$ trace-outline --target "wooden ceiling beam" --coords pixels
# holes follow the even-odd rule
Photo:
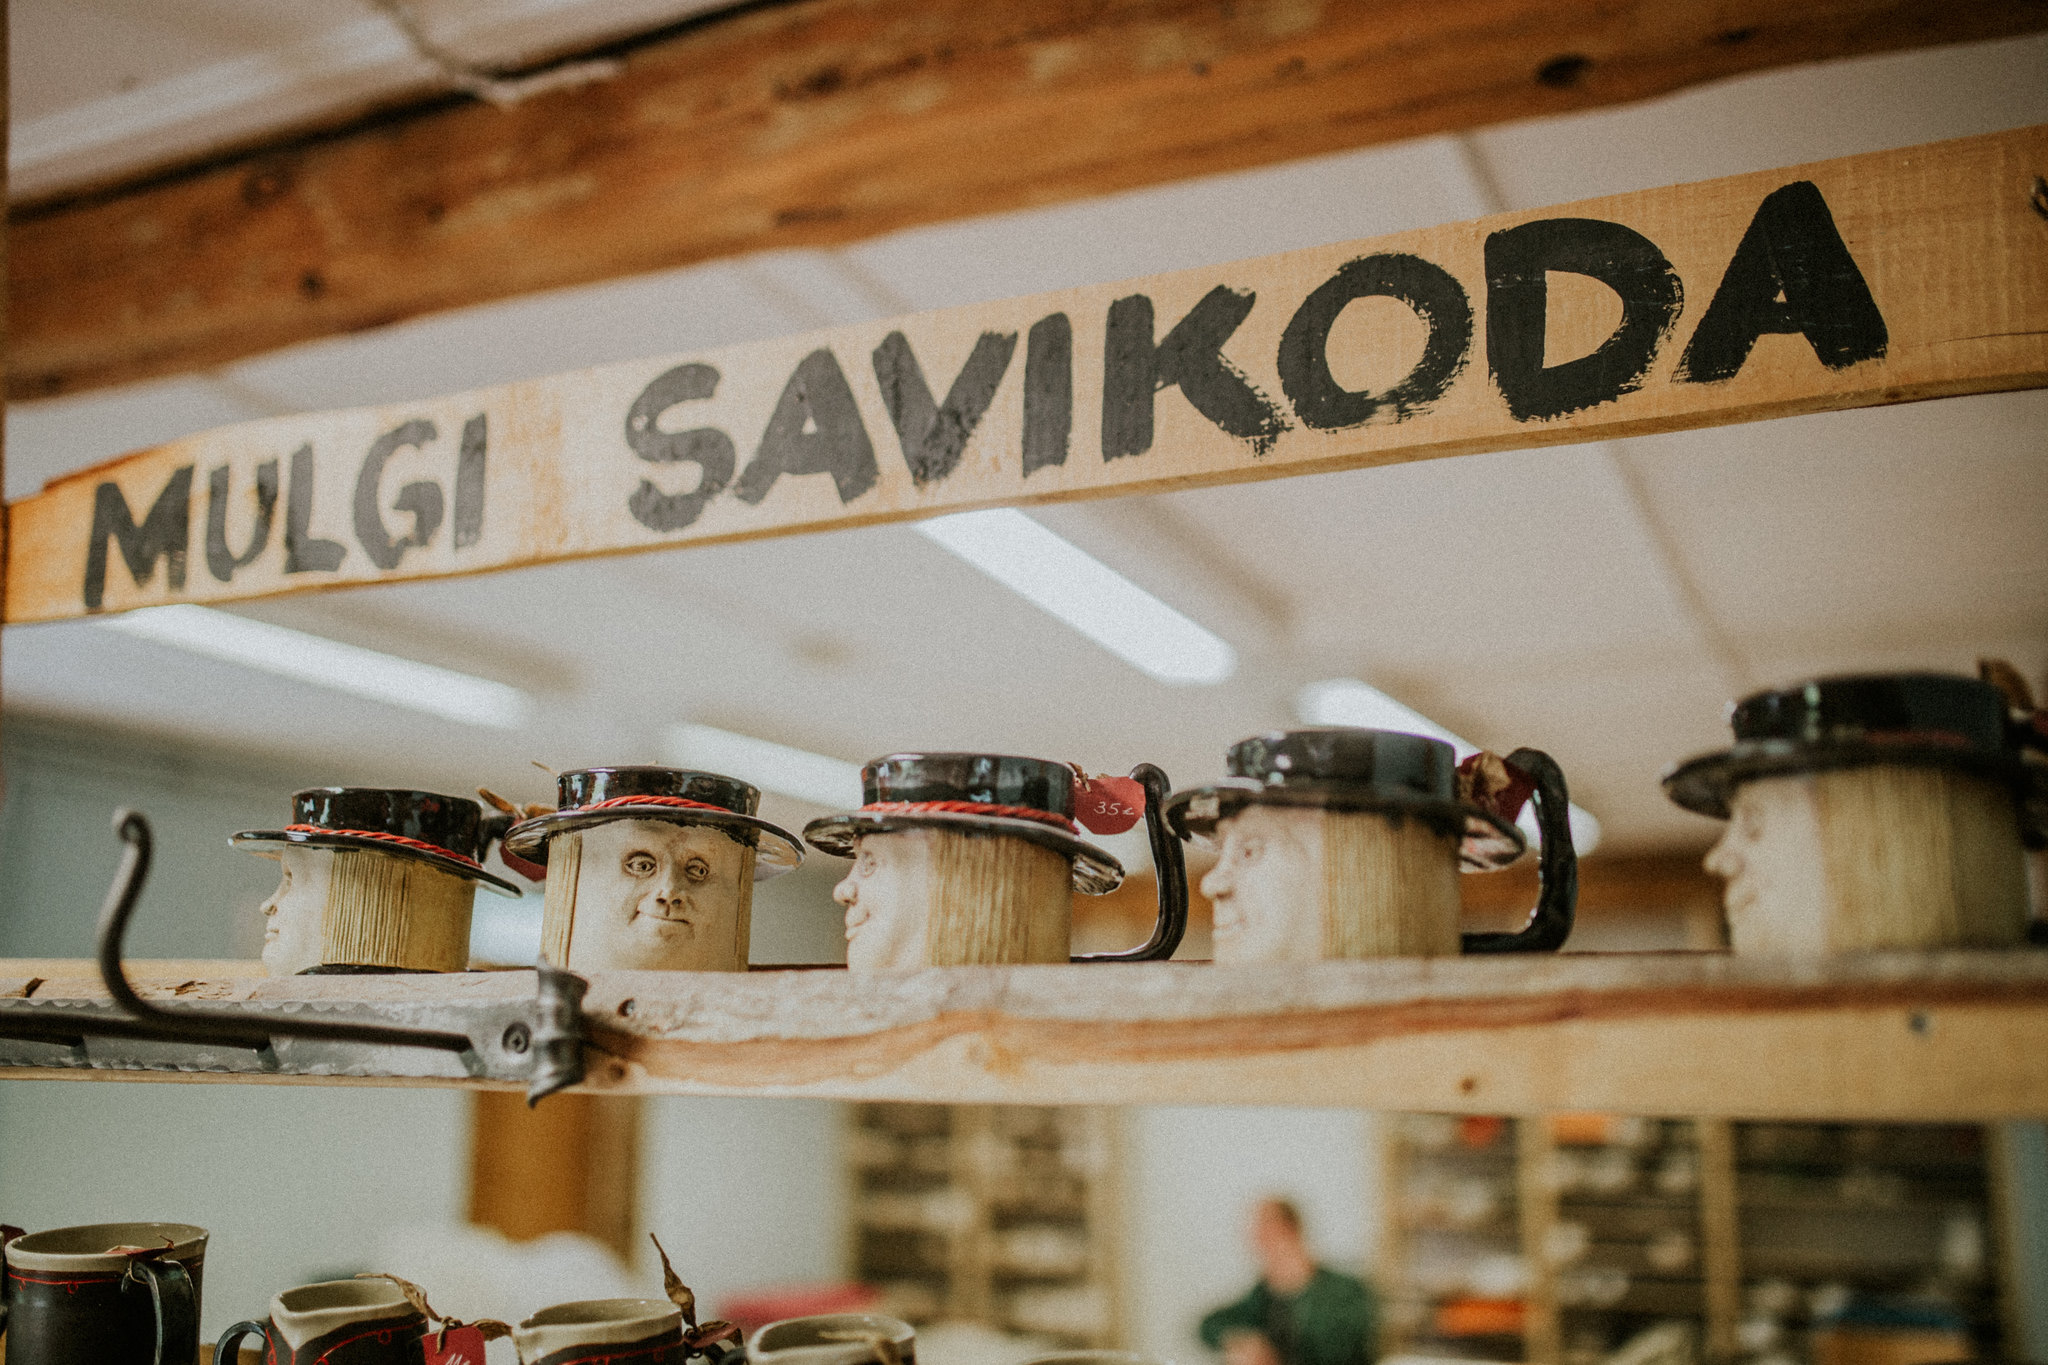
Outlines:
[[[914,0],[800,0],[738,9],[629,52],[621,78],[503,108],[452,102],[76,202],[14,214],[9,395],[31,399],[219,365],[291,343],[388,324],[424,313],[757,250],[847,242],[914,225],[1044,204],[1518,118],[1588,109],[1784,64],[2048,29],[2039,0],[1723,0],[1708,6],[1650,0],[1204,0]]]

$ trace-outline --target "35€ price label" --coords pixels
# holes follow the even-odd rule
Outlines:
[[[474,1326],[464,1326],[443,1332],[431,1330],[424,1337],[425,1365],[485,1365],[485,1341],[481,1331]]]
[[[1145,790],[1141,783],[1130,777],[1097,776],[1077,778],[1074,789],[1075,817],[1083,827],[1096,834],[1105,835],[1120,833],[1133,827],[1144,814]]]

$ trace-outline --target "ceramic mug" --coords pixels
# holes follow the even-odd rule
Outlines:
[[[549,1307],[518,1324],[512,1331],[520,1365],[684,1365],[688,1355],[683,1339],[681,1311],[667,1300],[619,1298],[573,1302]]]
[[[1173,1365],[1162,1358],[1129,1351],[1101,1349],[1080,1349],[1041,1354],[1024,1361],[1020,1365]]]
[[[241,1344],[245,1337],[258,1336],[265,1342],[264,1365],[424,1365],[425,1355],[422,1339],[428,1327],[426,1317],[411,1305],[397,1285],[386,1279],[351,1279],[310,1284],[283,1291],[272,1300],[268,1321],[243,1321],[228,1328],[216,1346],[214,1359],[221,1365],[237,1365]]]
[[[915,1331],[900,1319],[873,1313],[840,1313],[801,1317],[772,1322],[758,1329],[746,1344],[748,1365],[915,1365]]]
[[[201,1283],[208,1233],[200,1227],[169,1223],[114,1223],[63,1228],[20,1236],[6,1244],[4,1285],[6,1353],[11,1365],[193,1365],[197,1358]],[[146,1261],[117,1248],[167,1247],[163,1255]]]
[[[1171,795],[1165,809],[1175,833],[1214,845],[1218,860],[1200,883],[1215,913],[1214,959],[1219,965],[1556,950],[1569,936],[1575,911],[1577,878],[1564,777],[1552,759],[1533,748],[1517,750],[1505,760],[1483,753],[1460,764],[1451,745],[1426,736],[1356,727],[1327,727],[1258,734],[1229,748],[1225,779]],[[1538,903],[1524,929],[1513,932],[1460,932],[1460,873],[1504,867],[1525,852],[1526,840],[1514,819],[1524,801],[1532,801],[1542,836]]]

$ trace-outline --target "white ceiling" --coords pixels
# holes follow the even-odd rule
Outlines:
[[[1232,641],[1243,666],[1224,686],[1176,689],[1153,683],[901,526],[254,604],[248,614],[517,683],[543,697],[547,714],[529,735],[472,730],[184,656],[89,624],[8,628],[3,659],[7,704],[292,755],[310,783],[343,778],[457,788],[480,781],[539,799],[547,766],[653,759],[669,723],[699,720],[857,761],[900,747],[970,747],[1038,754],[1111,770],[1152,759],[1183,783],[1218,774],[1226,743],[1288,720],[1300,685],[1337,674],[1362,676],[1481,744],[1550,749],[1616,849],[1703,845],[1712,827],[1663,801],[1655,777],[1667,762],[1722,742],[1724,701],[1748,689],[1823,671],[1912,666],[1969,670],[1978,653],[2006,654],[2038,680],[2048,670],[2048,396],[2037,391],[1040,510],[1035,515]],[[1397,145],[1036,211],[929,227],[839,250],[765,255],[482,307],[262,357],[215,372],[9,410],[7,496],[121,451],[248,416],[421,397],[525,375],[1229,259],[1607,193],[2048,121],[2048,37],[1769,73],[1626,109]],[[120,5],[176,26],[185,6]]]

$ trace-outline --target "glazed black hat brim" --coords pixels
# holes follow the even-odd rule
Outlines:
[[[1817,744],[1781,739],[1740,741],[1727,750],[1697,757],[1676,765],[1661,780],[1669,799],[1684,809],[1722,820],[1730,817],[1729,801],[1735,789],[1746,781],[1767,777],[1806,774],[1857,767],[1887,765],[1946,768],[2001,781],[2024,793],[2030,781],[2025,763],[2016,755],[1939,745],[1872,744],[1865,742]]]
[[[802,845],[794,835],[759,817],[720,810],[676,807],[650,803],[593,809],[549,812],[514,825],[503,837],[504,848],[513,855],[544,866],[547,861],[547,842],[555,835],[620,820],[652,820],[678,824],[711,826],[729,833],[738,829],[757,835],[754,881],[760,882],[797,867],[804,857]]]
[[[812,847],[836,857],[853,857],[860,836],[914,828],[941,828],[961,832],[1016,837],[1045,847],[1071,859],[1074,889],[1087,895],[1101,895],[1115,890],[1124,882],[1124,868],[1115,857],[1069,832],[1038,821],[940,811],[918,812],[857,811],[813,820],[806,826],[803,834]]]
[[[1183,838],[1210,840],[1216,825],[1254,804],[1389,814],[1420,819],[1447,835],[1458,837],[1461,868],[1468,871],[1488,871],[1507,866],[1526,852],[1527,838],[1518,826],[1475,805],[1460,802],[1362,791],[1340,785],[1260,784],[1250,779],[1228,780],[1171,794],[1163,810],[1171,831]],[[1195,814],[1190,807],[1213,798],[1214,814]]]
[[[472,863],[461,860],[452,855],[336,832],[283,831],[245,831],[230,836],[231,845],[264,856],[271,856],[286,848],[322,848],[372,851],[422,862],[439,870],[480,883],[501,895],[517,898],[524,894],[518,887]]]

